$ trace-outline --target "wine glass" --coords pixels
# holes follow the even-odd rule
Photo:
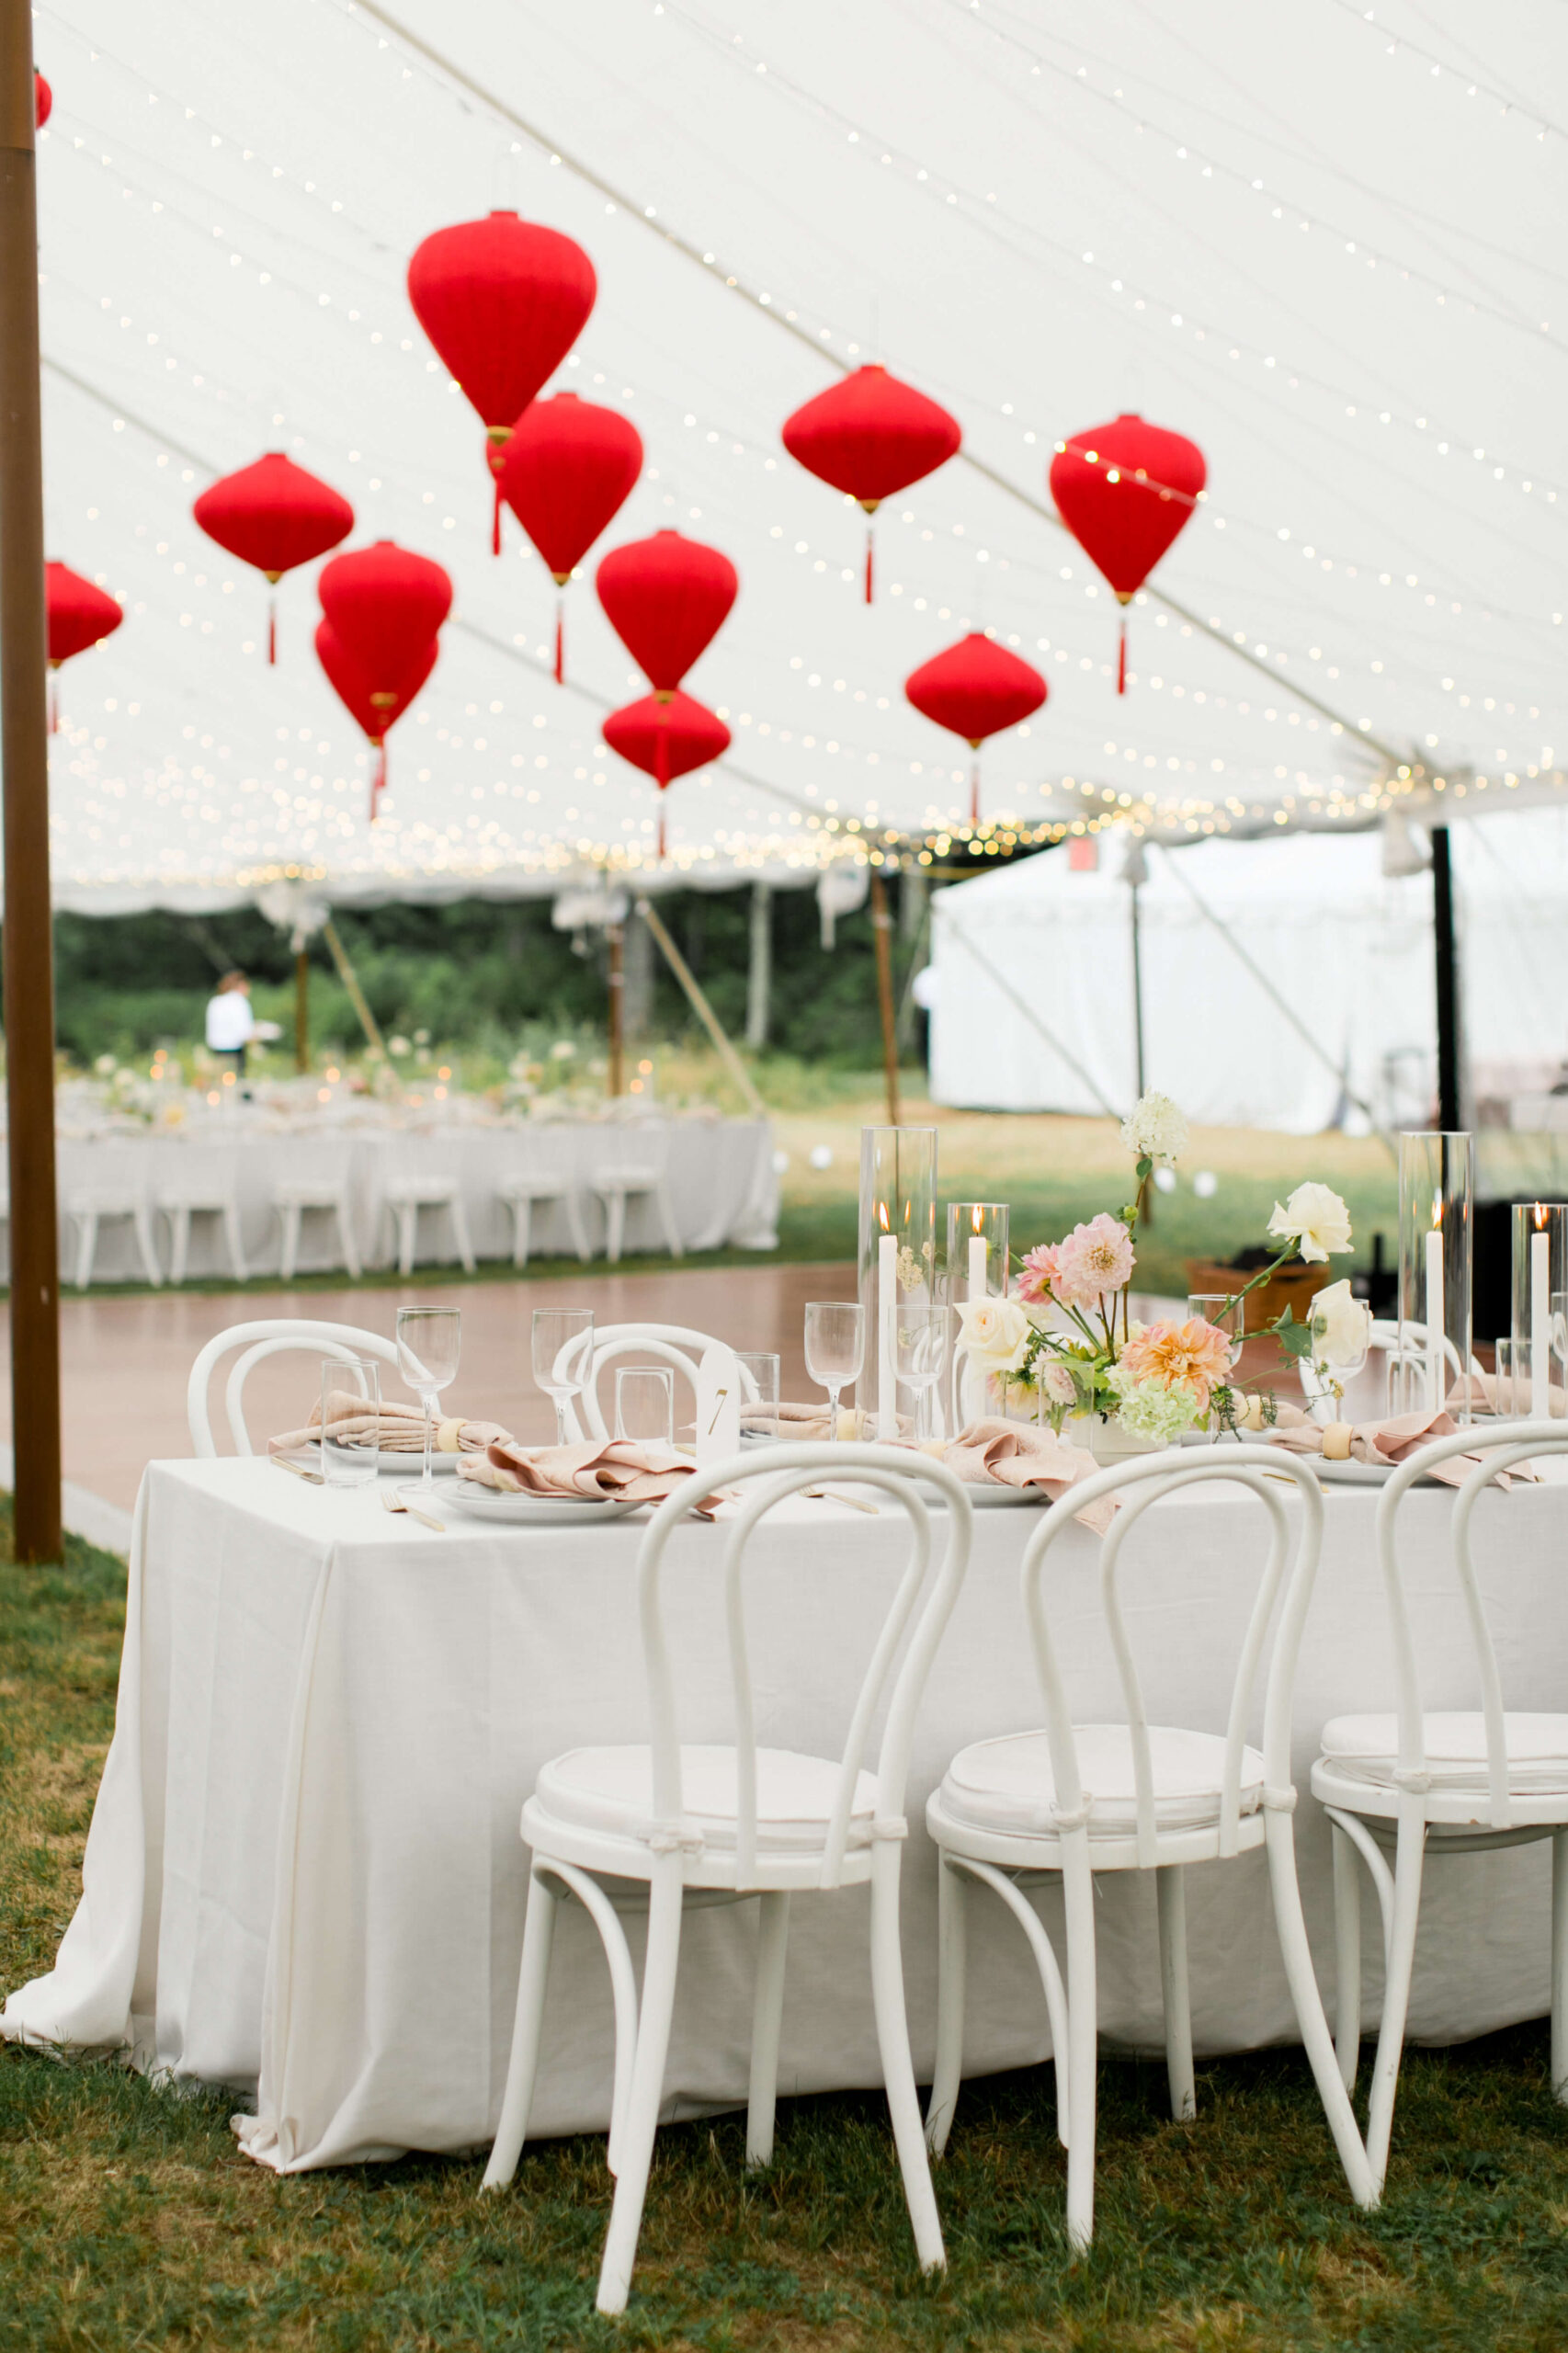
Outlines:
[[[437,1396],[453,1381],[459,1366],[460,1347],[460,1311],[457,1308],[414,1306],[397,1310],[396,1335],[400,1376],[416,1392],[424,1408],[423,1476],[418,1488],[426,1500],[435,1498],[432,1461]]]
[[[591,1371],[594,1336],[594,1312],[590,1309],[535,1309],[532,1317],[532,1365],[535,1382],[555,1403],[558,1445],[572,1443],[566,1417],[567,1402],[583,1392]]]
[[[838,1437],[839,1398],[843,1387],[859,1376],[865,1353],[865,1309],[858,1302],[808,1302],[805,1308],[804,1351],[808,1373],[814,1383],[827,1390],[829,1397],[830,1439]]]
[[[894,1366],[897,1381],[915,1392],[915,1438],[922,1441],[929,1436],[931,1398],[946,1367],[952,1309],[943,1304],[899,1302],[893,1316]]]

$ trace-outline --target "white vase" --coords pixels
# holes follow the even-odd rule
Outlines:
[[[1062,1434],[1070,1442],[1090,1452],[1097,1463],[1107,1466],[1129,1458],[1159,1450],[1155,1441],[1128,1432],[1119,1415],[1097,1414],[1075,1414],[1064,1422]]]

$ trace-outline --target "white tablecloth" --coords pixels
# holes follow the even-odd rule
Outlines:
[[[383,1513],[374,1494],[330,1495],[236,1460],[153,1463],[142,1492],[117,1727],[87,1847],[84,1898],[51,1974],[10,1998],[2,2030],[89,2045],[131,2043],[143,2066],[260,2091],[252,2153],[290,2170],[416,2148],[461,2150],[492,2136],[507,2056],[527,1880],[518,1814],[542,1760],[576,1744],[645,1736],[632,1583],[641,1520],[589,1530],[493,1531],[457,1518],[443,1536]],[[903,1552],[902,1518],[798,1500],[759,1534],[748,1583],[762,1741],[831,1754]],[[1017,1574],[1031,1510],[978,1514],[970,1577],[934,1673],[914,1755],[903,1940],[917,2067],[928,2073],[933,2051],[936,1861],[923,1827],[924,1800],[959,1745],[1039,1721]],[[1154,1719],[1220,1731],[1262,1541],[1257,1505],[1211,1487],[1156,1506],[1127,1548],[1127,1607]],[[1436,1865],[1427,1875],[1410,2027],[1419,2040],[1459,2040],[1549,2006],[1549,1851],[1542,1845]],[[1299,1674],[1295,1768],[1303,1897],[1326,1995],[1333,1970],[1328,1831],[1305,1786],[1324,1720],[1386,1702],[1389,1656],[1372,1547],[1373,1494],[1329,1494],[1325,1554]],[[1562,1596],[1568,1488],[1554,1483],[1483,1497],[1474,1533],[1510,1705],[1561,1708],[1568,1628]],[[1208,2054],[1296,2039],[1258,1855],[1187,1874],[1195,2041]],[[780,2085],[787,2093],[878,2083],[861,1891],[794,1902]],[[668,2114],[744,2101],[756,1907],[744,1904],[689,1915],[666,2087]],[[534,2131],[605,2127],[612,2048],[607,1975],[591,1925],[569,1906],[558,1931]],[[1042,2002],[1017,1928],[982,1903],[971,1954],[965,2064],[971,2074],[1039,2061],[1050,2051]],[[1162,2028],[1152,1882],[1132,1874],[1103,1883],[1098,1911],[1101,2031],[1119,2046],[1159,2048]],[[1447,1563],[1451,1493],[1429,1490],[1408,1503],[1412,1608],[1437,1707],[1472,1704],[1466,1644]],[[693,1527],[672,1550],[669,1590],[697,1738],[728,1738],[727,1671],[713,1594],[723,1530]],[[1053,1583],[1070,1689],[1080,1719],[1120,1713],[1096,1602],[1094,1540],[1072,1530]],[[1368,1893],[1369,1992],[1376,2017],[1375,1904]]]
[[[231,1154],[245,1256],[252,1273],[277,1271],[281,1231],[272,1203],[277,1181],[298,1174],[318,1148],[347,1154],[354,1228],[364,1264],[386,1264],[392,1257],[393,1235],[382,1204],[387,1173],[405,1152],[450,1165],[457,1175],[475,1253],[482,1259],[511,1256],[512,1216],[498,1196],[502,1180],[513,1175],[557,1174],[578,1192],[590,1246],[604,1250],[606,1214],[592,1192],[593,1176],[620,1155],[652,1160],[667,1152],[667,1188],[682,1245],[687,1251],[776,1247],[778,1193],[768,1121],[689,1118],[628,1123],[567,1120],[506,1128],[457,1127],[435,1135],[358,1130],[276,1133],[213,1121],[197,1142],[151,1135],[62,1145],[70,1167],[90,1171],[100,1157],[155,1201],[163,1187],[176,1187],[195,1154],[215,1149]],[[129,1220],[118,1219],[101,1228],[94,1267],[96,1280],[142,1279],[142,1269]],[[191,1278],[229,1273],[229,1263],[220,1220],[199,1216],[192,1223],[188,1266]],[[301,1271],[325,1270],[343,1264],[331,1218],[312,1214],[304,1221],[298,1263]],[[645,1197],[628,1204],[624,1249],[630,1253],[667,1249],[658,1208]],[[565,1254],[574,1245],[560,1202],[540,1202],[533,1213],[531,1247],[536,1254]],[[456,1259],[449,1220],[427,1211],[421,1223],[421,1253]],[[161,1265],[168,1266],[167,1229],[159,1218],[155,1236]],[[62,1273],[74,1273],[74,1240],[63,1233]]]

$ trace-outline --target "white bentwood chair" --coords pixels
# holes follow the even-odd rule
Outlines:
[[[399,1360],[395,1343],[376,1333],[340,1324],[292,1318],[260,1320],[234,1324],[217,1334],[197,1354],[187,1385],[187,1415],[193,1454],[208,1459],[219,1454],[208,1404],[212,1372],[223,1358],[237,1348],[244,1351],[229,1374],[224,1393],[225,1410],[235,1454],[251,1457],[255,1451],[244,1416],[244,1386],[258,1363],[277,1354],[298,1351],[350,1363],[357,1358],[369,1358],[395,1366]]]
[[[1377,2197],[1323,2010],[1303,1922],[1294,1855],[1290,1733],[1297,1656],[1322,1545],[1322,1489],[1310,1467],[1262,1444],[1207,1451],[1198,1463],[1170,1452],[1107,1469],[1075,1485],[1048,1510],[1024,1552],[1023,1599],[1045,1703],[1045,1729],[984,1740],[959,1753],[927,1806],[927,1827],[940,1852],[938,2035],[926,2136],[939,2156],[950,2132],[961,2074],[968,1881],[990,1887],[1023,1928],[1041,1977],[1055,2054],[1059,2135],[1067,2150],[1067,2223],[1070,2242],[1082,2249],[1092,2240],[1095,2177],[1096,2037],[1095,1874],[1142,1870],[1154,1872],[1172,2115],[1196,2114],[1183,1873],[1185,1867],[1267,1848],[1275,1918],[1299,2024],[1341,2162],[1358,2204],[1374,2206]],[[1225,1735],[1150,1723],[1118,1585],[1121,1547],[1151,1506],[1176,1491],[1220,1479],[1244,1487],[1266,1506],[1272,1536],[1237,1663]],[[1044,1572],[1051,1551],[1086,1505],[1112,1496],[1121,1505],[1100,1543],[1098,1583],[1106,1632],[1122,1693],[1125,1722],[1075,1723],[1045,1600]],[[1060,1875],[1065,1909],[1066,1979],[1028,1891]],[[1268,1629],[1284,1587],[1267,1671],[1261,1754],[1245,1743]],[[1269,1483],[1293,1478],[1302,1518],[1292,1565],[1286,1499]]]
[[[463,1197],[464,1165],[460,1146],[434,1138],[398,1136],[385,1146],[382,1164],[382,1200],[395,1228],[398,1270],[406,1278],[415,1263],[419,1213],[422,1210],[444,1211],[449,1219],[453,1245],[464,1271],[472,1276],[476,1267]]]
[[[158,1162],[153,1188],[154,1205],[166,1220],[170,1233],[169,1283],[174,1286],[183,1285],[187,1268],[191,1220],[199,1214],[220,1217],[232,1272],[238,1282],[247,1281],[248,1273],[243,1245],[239,1185],[239,1152],[236,1147],[183,1143],[168,1147]]]
[[[627,1209],[631,1201],[652,1199],[657,1208],[669,1255],[679,1259],[684,1252],[667,1179],[669,1130],[664,1121],[647,1121],[618,1127],[608,1125],[592,1131],[587,1184],[604,1208],[606,1218],[606,1255],[608,1264],[618,1263],[622,1253]]]
[[[360,1278],[361,1263],[356,1236],[352,1195],[352,1145],[347,1141],[292,1138],[290,1142],[287,1170],[272,1182],[269,1199],[280,1227],[280,1279],[287,1283],[295,1278],[304,1215],[313,1212],[333,1216],[337,1227],[339,1261],[355,1281]]]
[[[567,1427],[574,1439],[608,1439],[611,1427],[597,1392],[603,1377],[617,1362],[629,1358],[669,1367],[687,1382],[694,1399],[697,1395],[699,1369],[703,1356],[710,1348],[730,1346],[694,1329],[649,1322],[597,1326],[587,1378],[579,1396],[568,1397],[566,1407]],[[755,1381],[736,1364],[735,1387],[755,1392]]]
[[[649,1706],[648,1744],[572,1750],[543,1767],[521,1820],[532,1856],[514,2039],[500,2121],[483,2187],[496,2189],[512,2180],[523,2144],[537,2072],[554,1915],[563,1892],[581,1900],[597,1927],[609,1964],[617,2018],[608,2165],[618,2179],[597,2295],[600,2312],[621,2313],[629,2294],[662,2091],[687,1892],[761,1902],[746,2133],[747,2165],[771,2162],[790,1903],[792,1893],[870,1885],[871,1989],[892,2128],[920,2263],[926,2271],[945,2266],[942,2235],[926,2160],[906,2022],[898,1917],[904,1794],[915,1722],[933,1659],[967,1570],[973,1512],[961,1483],[931,1458],[867,1445],[782,1445],[698,1473],[658,1508],[642,1540],[638,1565],[638,1603]],[[911,1552],[864,1673],[837,1758],[760,1746],[742,1574],[749,1540],[767,1514],[827,1472],[880,1488],[909,1515]],[[692,1530],[687,1541],[707,1544],[727,1631],[734,1744],[683,1745],[662,1582],[670,1540],[704,1497],[757,1482],[729,1529]],[[630,1881],[649,1919],[641,2006],[619,1908]],[[863,1763],[885,1697],[888,1707],[874,1771]],[[922,1488],[947,1510],[933,1514]],[[932,1574],[934,1529],[941,1541]]]
[[[1395,1706],[1392,1712],[1338,1717],[1324,1725],[1311,1785],[1332,1822],[1338,1991],[1335,2040],[1344,2083],[1355,2086],[1360,2039],[1360,1892],[1355,1859],[1364,1860],[1378,1895],[1385,1963],[1383,2006],[1369,2093],[1367,2154],[1379,2188],[1385,2177],[1412,1977],[1425,1862],[1552,1838],[1551,2084],[1557,2098],[1568,2105],[1568,1712],[1508,1712],[1471,1552],[1471,1523],[1480,1495],[1500,1472],[1547,1453],[1568,1453],[1568,1432],[1561,1421],[1507,1424],[1431,1441],[1396,1469],[1378,1499],[1377,1539],[1392,1643]],[[1426,1711],[1398,1552],[1397,1514],[1413,1483],[1437,1461],[1484,1449],[1484,1458],[1459,1490],[1450,1524],[1454,1567],[1474,1655],[1479,1710]]]
[[[100,1225],[108,1219],[130,1220],[145,1277],[152,1286],[160,1287],[163,1278],[156,1253],[149,1184],[150,1157],[145,1144],[100,1141],[60,1145],[58,1159],[61,1209],[76,1237],[74,1281],[80,1290],[90,1284]]]

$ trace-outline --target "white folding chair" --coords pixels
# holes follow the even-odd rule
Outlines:
[[[303,1217],[309,1213],[324,1213],[335,1219],[341,1263],[353,1279],[358,1279],[362,1267],[356,1238],[351,1194],[352,1148],[348,1143],[302,1139],[290,1141],[288,1171],[274,1179],[270,1188],[270,1201],[280,1225],[280,1279],[291,1282],[297,1268]]]
[[[699,1361],[710,1348],[729,1346],[692,1328],[650,1323],[626,1323],[596,1328],[587,1377],[579,1396],[566,1398],[567,1429],[574,1439],[609,1438],[611,1428],[597,1391],[602,1378],[615,1364],[627,1358],[669,1367],[686,1381],[696,1399]],[[756,1381],[736,1363],[736,1389],[756,1397]]]
[[[395,1344],[378,1334],[345,1324],[292,1318],[252,1321],[234,1324],[214,1336],[197,1354],[187,1385],[187,1417],[194,1455],[213,1458],[218,1452],[209,1409],[209,1391],[212,1373],[222,1358],[237,1348],[244,1351],[229,1374],[224,1394],[225,1410],[235,1454],[251,1457],[255,1451],[244,1416],[243,1397],[247,1378],[260,1361],[281,1353],[299,1351],[351,1363],[355,1358],[369,1358],[395,1366],[399,1360]]]
[[[935,2154],[945,2149],[960,2084],[969,1882],[991,1888],[1023,1928],[1040,1974],[1054,2045],[1059,2135],[1067,2150],[1067,2227],[1072,2245],[1087,2246],[1094,2228],[1096,2049],[1095,1874],[1144,1870],[1155,1875],[1168,2080],[1174,2117],[1196,2113],[1183,1872],[1187,1866],[1267,1848],[1274,1914],[1297,2018],[1343,2166],[1358,2204],[1375,2205],[1376,2192],[1335,2054],[1312,1965],[1295,1869],[1290,1767],[1291,1707],[1298,1651],[1320,1552],[1324,1510],[1321,1488],[1310,1467],[1266,1445],[1239,1445],[1184,1461],[1172,1451],[1106,1469],[1074,1487],[1047,1511],[1023,1556],[1023,1597],[1045,1704],[1045,1729],[983,1741],[959,1753],[927,1806],[927,1826],[940,1851],[938,2024],[927,2133]],[[1216,1480],[1234,1483],[1256,1495],[1271,1522],[1271,1540],[1238,1659],[1224,1735],[1150,1722],[1118,1585],[1122,1546],[1151,1506],[1174,1491]],[[1127,1721],[1075,1723],[1046,1605],[1043,1573],[1051,1551],[1086,1505],[1118,1495],[1121,1506],[1100,1544],[1098,1591]],[[1060,1876],[1065,1910],[1066,1978],[1028,1891]],[[1283,1601],[1267,1670],[1261,1753],[1245,1743],[1269,1624],[1283,1586]],[[1283,1474],[1295,1482],[1302,1522],[1289,1578],[1290,1527],[1285,1500],[1274,1483]]]
[[[210,1214],[221,1218],[231,1270],[238,1282],[248,1279],[243,1244],[238,1185],[239,1155],[237,1148],[182,1143],[167,1147],[153,1178],[153,1204],[167,1221],[170,1232],[169,1282],[180,1286],[186,1278],[192,1217]]]
[[[383,1160],[382,1201],[395,1226],[399,1271],[407,1277],[415,1263],[418,1219],[421,1210],[445,1212],[449,1222],[453,1244],[463,1270],[471,1275],[476,1268],[462,1194],[463,1174],[458,1148],[437,1139],[401,1137],[387,1145]]]
[[[1360,2040],[1360,1893],[1356,1858],[1364,1860],[1379,1899],[1385,1964],[1383,2004],[1369,2096],[1367,2152],[1377,2186],[1384,2181],[1410,1992],[1425,1862],[1552,1838],[1551,2082],[1556,2097],[1568,2105],[1568,1714],[1506,1711],[1499,1667],[1471,1556],[1471,1522],[1478,1498],[1498,1472],[1543,1454],[1568,1452],[1568,1432],[1562,1422],[1531,1422],[1467,1431],[1428,1443],[1396,1469],[1379,1498],[1376,1536],[1389,1613],[1395,1682],[1392,1711],[1334,1718],[1324,1725],[1311,1785],[1333,1823],[1337,1982],[1336,2043],[1344,2083],[1354,2086]],[[1414,1482],[1439,1460],[1483,1449],[1486,1457],[1460,1488],[1450,1524],[1454,1567],[1475,1659],[1478,1710],[1426,1711],[1398,1552],[1397,1514]],[[1507,1562],[1506,1531],[1499,1529],[1501,1559]]]
[[[628,1204],[650,1198],[657,1207],[668,1253],[678,1259],[684,1253],[667,1182],[668,1132],[662,1121],[618,1128],[607,1126],[593,1132],[588,1188],[602,1202],[607,1221],[606,1256],[611,1265],[619,1262],[622,1251]]]
[[[771,2162],[790,1896],[869,1883],[872,1998],[897,2152],[921,2267],[939,2269],[946,2260],[922,2135],[905,2014],[898,1915],[904,1792],[915,1720],[935,1653],[967,1569],[972,1512],[961,1483],[933,1459],[869,1446],[785,1445],[698,1473],[656,1511],[641,1546],[637,1583],[651,1732],[647,1745],[573,1750],[544,1766],[522,1815],[522,1836],[533,1851],[514,2038],[501,2118],[483,2187],[510,2182],[523,2144],[537,2071],[554,1915],[563,1892],[585,1904],[604,1942],[616,2004],[616,2047],[608,2164],[618,2181],[598,2283],[598,2310],[619,2313],[628,2298],[662,2093],[686,1893],[701,1890],[710,1900],[761,1898],[746,2139],[748,2166]],[[911,1552],[864,1674],[837,1758],[760,1746],[747,1644],[743,1571],[748,1541],[765,1515],[827,1473],[878,1487],[908,1512]],[[671,1538],[707,1495],[750,1483],[752,1491],[733,1526],[712,1536],[692,1529],[681,1550],[705,1545],[727,1631],[734,1744],[683,1745],[661,1580]],[[641,2005],[617,1903],[627,1882],[635,1883],[649,1923]],[[887,1712],[874,1770],[863,1761],[885,1697]],[[940,1539],[938,1566],[930,1576],[934,1529]],[[948,1509],[932,1515],[922,1488]]]
[[[542,1138],[530,1138],[529,1146],[520,1163],[505,1172],[497,1187],[498,1197],[513,1217],[513,1265],[517,1267],[527,1267],[530,1250],[533,1215],[537,1210],[559,1205],[565,1218],[574,1250],[581,1262],[588,1263],[592,1254],[584,1221],[582,1198],[575,1174],[569,1159],[552,1166],[542,1163],[538,1146]]]
[[[90,1283],[100,1226],[108,1220],[126,1219],[131,1223],[145,1278],[155,1288],[163,1281],[155,1247],[149,1185],[149,1156],[145,1144],[95,1142],[61,1146],[59,1155],[60,1206],[66,1220],[75,1230],[74,1285],[85,1290]]]

